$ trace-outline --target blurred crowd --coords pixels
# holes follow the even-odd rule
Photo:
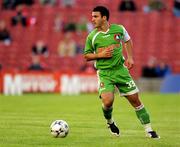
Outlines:
[[[148,59],[148,60],[147,64],[143,66],[142,71],[142,77],[147,78],[162,78],[166,76],[171,73],[171,69],[170,67],[165,61],[159,60],[156,58],[152,56]]]
[[[153,11],[159,11],[159,12],[168,10],[169,9],[167,3],[166,5],[166,0],[148,0],[147,3],[148,4],[143,6],[145,7],[142,8],[145,13],[149,13]],[[122,12],[125,11],[129,11],[133,12],[138,11],[137,5],[135,0],[121,0],[120,4],[119,2],[118,10]],[[180,15],[180,0],[173,0],[173,9],[171,10],[174,16],[175,16],[179,17]]]
[[[13,11],[14,13],[9,22],[0,17],[0,43],[5,45],[9,47],[14,40],[9,29],[6,24],[10,22],[12,29],[16,29],[17,24],[25,28],[27,27],[36,25],[37,21],[38,21],[36,17],[30,16],[26,8],[31,6],[37,3],[43,6],[60,7],[66,8],[72,10],[75,5],[77,5],[76,0],[2,0],[1,7],[1,11]],[[64,57],[73,57],[77,55],[82,54],[85,42],[84,37],[78,41],[74,39],[73,35],[74,33],[80,36],[84,33],[87,34],[93,30],[93,26],[86,16],[82,14],[79,20],[75,20],[71,17],[65,18],[65,15],[59,12],[58,11],[55,17],[54,17],[52,29],[58,33],[62,33],[64,37],[60,39],[57,43],[57,54],[59,58]],[[150,13],[153,11],[161,12],[169,9],[167,5],[165,0],[146,0],[148,4],[141,8],[137,8],[137,0],[120,0],[116,10],[122,13],[126,11],[134,13],[137,11],[142,11],[145,13]],[[48,46],[48,42],[44,41],[40,38],[30,47],[31,53],[32,64],[27,68],[30,70],[44,70],[44,68],[41,64],[41,57],[42,57],[48,60],[48,57],[50,53],[50,50]],[[150,60],[148,66],[143,68],[142,76],[146,77],[153,76],[163,76],[170,71],[168,67],[163,62],[159,62],[158,66],[154,70],[154,66]],[[180,0],[174,0],[173,3],[172,14],[176,17],[180,17]],[[80,67],[79,71],[95,72],[94,68],[92,63],[86,63]],[[153,66],[153,73],[155,70],[155,75],[148,75],[149,72],[152,65]],[[166,68],[165,70],[166,72],[162,71],[162,68]]]

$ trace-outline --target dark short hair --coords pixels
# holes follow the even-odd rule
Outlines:
[[[93,10],[93,12],[100,12],[102,17],[105,16],[107,17],[107,22],[109,19],[109,11],[106,7],[102,6],[96,6]]]

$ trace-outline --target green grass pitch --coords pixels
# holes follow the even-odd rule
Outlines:
[[[150,139],[145,137],[144,129],[140,124],[139,120],[137,120],[135,113],[133,109],[125,98],[121,98],[117,95],[116,95],[113,114],[117,124],[120,128],[121,132],[121,137],[116,137],[112,136],[107,128],[101,109],[101,103],[96,94],[84,94],[77,96],[62,96],[59,94],[26,94],[22,96],[6,96],[0,95],[0,147],[67,147],[143,147],[180,147],[180,95],[171,94],[167,95],[152,93],[148,93],[144,94],[141,94],[141,99],[151,115],[151,121],[154,129],[158,132],[162,139],[156,140]],[[70,132],[66,138],[55,138],[51,137],[49,127],[52,121],[57,119],[62,119],[68,122],[70,128]]]

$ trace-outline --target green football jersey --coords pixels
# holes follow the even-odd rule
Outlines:
[[[95,63],[96,70],[97,69],[111,69],[115,67],[122,66],[124,62],[124,58],[122,52],[122,42],[125,42],[129,40],[130,38],[127,32],[123,26],[122,25],[112,24],[111,24],[109,28],[106,32],[99,31],[96,29],[93,30],[88,36],[86,40],[85,48],[84,50],[84,54],[93,53],[97,53],[102,51],[107,48],[113,48],[114,50],[113,55],[111,58],[101,59],[97,59]]]

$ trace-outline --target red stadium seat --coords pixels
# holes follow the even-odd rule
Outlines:
[[[113,6],[111,1],[104,0],[100,1],[91,1],[77,0],[74,8],[63,8],[58,5],[53,7],[47,6],[42,6],[38,3],[28,8],[29,15],[36,17],[37,21],[36,25],[25,28],[19,25],[13,28],[10,24],[10,19],[14,12],[15,11],[4,10],[0,12],[0,17],[4,19],[7,23],[8,27],[11,32],[13,40],[13,44],[8,47],[3,45],[0,42],[0,62],[6,67],[15,69],[21,67],[26,68],[31,61],[31,48],[34,43],[35,42],[40,39],[44,40],[48,45],[50,53],[49,57],[43,60],[43,64],[45,64],[53,70],[59,70],[64,72],[71,71],[78,72],[79,68],[83,65],[84,61],[82,56],[70,58],[63,57],[63,58],[58,57],[57,53],[57,49],[59,41],[64,37],[64,34],[60,32],[54,32],[53,27],[54,19],[56,14],[59,13],[64,16],[68,15],[74,17],[78,21],[82,14],[90,18],[91,14],[92,8],[98,4],[107,5],[111,11],[111,15],[110,22],[115,23],[123,24],[126,28],[132,38],[134,45],[134,55],[136,65],[136,69],[132,70],[133,76],[138,77],[141,75],[141,68],[150,56],[153,55],[161,59],[166,59],[172,68],[173,72],[180,72],[180,65],[173,61],[178,61],[180,57],[179,51],[180,33],[180,19],[173,17],[169,10],[167,12],[159,13],[155,12],[146,14],[142,12],[142,8],[147,2],[143,0],[136,1],[138,7],[138,11],[133,13],[128,12],[126,13],[120,13],[116,10],[120,1],[118,0],[113,0]],[[80,35],[74,35],[74,38],[77,42],[81,39],[85,40],[87,33],[84,33]],[[169,8],[172,8],[172,1],[167,1]]]

